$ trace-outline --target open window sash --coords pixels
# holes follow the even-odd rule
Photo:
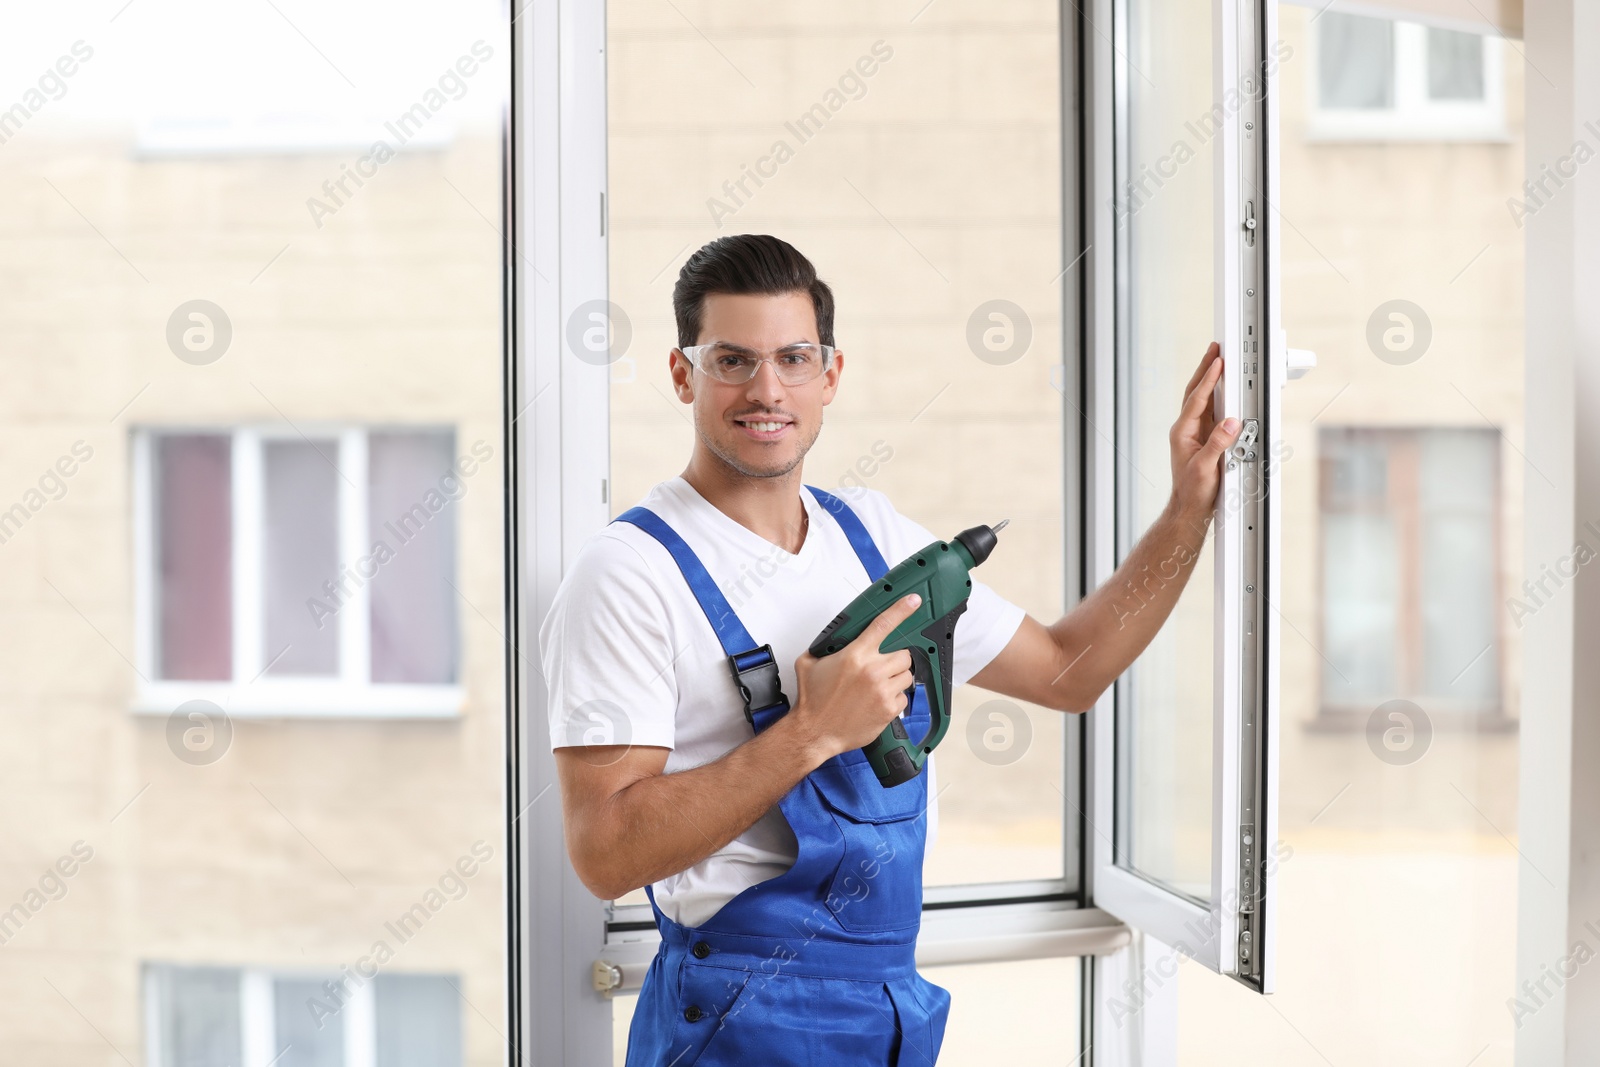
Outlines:
[[[1093,902],[1156,940],[1262,993],[1272,991],[1276,875],[1280,491],[1280,391],[1287,369],[1280,325],[1277,247],[1277,28],[1273,0],[1212,0],[1213,180],[1214,333],[1226,361],[1223,380],[1213,397],[1215,418],[1236,417],[1244,424],[1238,443],[1224,461],[1211,538],[1212,574],[1196,567],[1185,595],[1213,584],[1210,787],[1210,883],[1151,874],[1134,863],[1124,830],[1131,823],[1130,749],[1141,706],[1132,700],[1130,670],[1093,713],[1090,809]],[[1120,559],[1114,514],[1125,514],[1130,486],[1125,450],[1130,391],[1149,388],[1130,370],[1128,302],[1149,272],[1129,270],[1127,215],[1118,198],[1127,194],[1129,81],[1147,76],[1130,68],[1127,6],[1139,0],[1103,0],[1096,12],[1114,32],[1086,46],[1086,96],[1092,245],[1087,343],[1095,426],[1117,426],[1116,435],[1090,433],[1087,445],[1094,509],[1090,564],[1095,585],[1108,579]],[[1184,716],[1204,716],[1204,688],[1198,684],[1172,704]],[[1203,827],[1205,816],[1180,803],[1176,807]],[[1153,225],[1178,226],[1157,212]]]

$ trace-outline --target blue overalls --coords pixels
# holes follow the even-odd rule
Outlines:
[[[681,1067],[752,1063],[769,1067],[836,1067],[846,1064],[927,1067],[936,1061],[948,1017],[950,994],[915,972],[914,951],[921,918],[927,775],[884,789],[859,748],[832,757],[808,774],[778,802],[797,840],[797,859],[787,872],[741,891],[700,927],[685,927],[665,916],[646,887],[662,941],[643,982],[629,1036],[626,1067]],[[648,509],[636,507],[617,517],[650,533],[672,554],[727,654],[753,730],[759,733],[788,711],[771,647],[755,643],[693,551],[666,523]],[[838,521],[872,581],[880,580],[889,567],[857,515],[837,496],[805,486]],[[920,682],[904,716],[911,738],[926,735],[930,711]]]

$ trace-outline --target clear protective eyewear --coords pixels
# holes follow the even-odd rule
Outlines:
[[[771,362],[781,382],[786,385],[800,385],[814,380],[828,369],[836,350],[834,346],[802,342],[784,346],[765,354],[726,341],[679,348],[693,366],[709,376],[727,384],[740,385],[752,380],[763,362]]]

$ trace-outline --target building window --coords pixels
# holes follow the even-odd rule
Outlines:
[[[242,427],[224,430],[143,430],[134,439],[143,689],[136,710],[168,713],[192,698],[213,701],[230,715],[348,714],[451,715],[459,711],[456,568],[456,504],[489,451],[482,443],[458,458],[451,430],[367,428],[289,430]]]
[[[156,1067],[213,1067],[220,1064],[283,1067],[460,1067],[463,1058],[457,979],[447,975],[383,974],[364,980],[345,974],[270,971],[255,969],[153,965],[146,967],[146,1062]]]
[[[1496,38],[1417,24],[1328,11],[1312,22],[1313,52],[1309,137],[1321,140],[1506,140],[1509,136],[1505,123],[1501,41]]]
[[[1332,718],[1358,717],[1362,722],[1378,705],[1395,698],[1414,701],[1433,717],[1500,715],[1501,645],[1499,601],[1499,439],[1495,431],[1451,428],[1385,429],[1347,427],[1322,429],[1320,437],[1322,715]]]

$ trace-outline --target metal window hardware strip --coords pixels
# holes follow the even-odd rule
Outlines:
[[[1240,560],[1235,573],[1240,584],[1239,693],[1238,900],[1219,902],[1235,909],[1236,931],[1232,962],[1223,969],[1251,988],[1261,990],[1263,975],[1265,856],[1272,844],[1266,838],[1268,787],[1264,779],[1267,712],[1266,668],[1268,662],[1266,612],[1270,610],[1266,553],[1272,471],[1265,448],[1272,428],[1267,425],[1270,391],[1278,386],[1271,376],[1272,345],[1279,343],[1269,330],[1269,241],[1264,238],[1269,219],[1266,137],[1271,136],[1268,114],[1267,23],[1259,0],[1236,0],[1240,70],[1248,71],[1242,90],[1237,164],[1240,225],[1236,235],[1241,284],[1231,297],[1239,302],[1239,351],[1227,353],[1229,373],[1242,374],[1240,416],[1243,428],[1227,460],[1228,470],[1236,473]]]

